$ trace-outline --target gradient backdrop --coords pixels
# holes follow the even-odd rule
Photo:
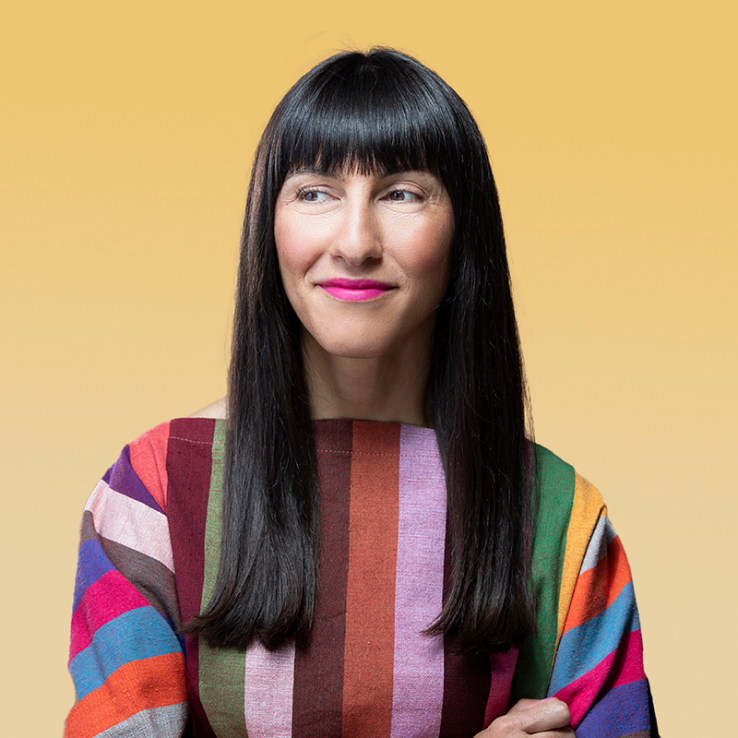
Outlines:
[[[736,4],[731,0],[623,0],[616,4],[580,0],[434,3],[216,2],[30,2],[6,8],[0,23],[0,139],[2,143],[0,300],[2,304],[2,587],[3,667],[0,673],[4,735],[34,738],[57,735],[74,693],[65,669],[78,525],[86,496],[125,443],[160,421],[192,412],[224,393],[229,325],[240,224],[252,153],[272,108],[296,77],[335,50],[379,44],[397,46],[434,68],[467,100],[488,141],[505,217],[538,440],[570,461],[602,490],[633,565],[645,636],[646,659],[663,733],[670,738],[730,735],[736,679],[736,325],[737,227]]]

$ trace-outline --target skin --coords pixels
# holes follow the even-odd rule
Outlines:
[[[523,699],[519,701],[504,715],[496,719],[484,730],[477,734],[476,738],[522,738],[526,736],[535,735],[539,738],[575,738],[575,732],[569,727],[570,721],[570,714],[567,704],[555,698],[540,700]]]
[[[436,310],[446,290],[454,219],[449,196],[439,178],[425,171],[369,174],[306,170],[293,173],[286,179],[276,202],[274,234],[282,278],[289,299],[303,326],[303,347],[314,418],[340,417],[399,422],[416,425],[426,424],[423,408]],[[381,296],[361,301],[339,300],[322,286],[334,279],[375,280],[390,287]]]
[[[423,410],[436,310],[447,288],[454,219],[449,196],[440,180],[427,171],[363,174],[353,171],[331,172],[304,170],[288,175],[276,202],[274,232],[281,274],[288,298],[302,324],[302,339],[313,418],[339,417],[429,425]],[[567,704],[555,699],[519,701],[508,713],[493,721],[477,738],[521,738],[532,735],[542,738],[573,738]],[[358,301],[339,299],[321,286],[334,279],[373,280],[389,286],[380,296]],[[195,413],[194,417],[226,417],[224,398]]]

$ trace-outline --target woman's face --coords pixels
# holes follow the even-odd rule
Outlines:
[[[409,171],[391,174],[360,174],[354,171],[330,172],[303,169],[288,176],[277,198],[274,231],[280,269],[286,293],[304,329],[327,354],[352,358],[375,358],[406,350],[426,353],[433,335],[436,309],[446,291],[454,220],[450,198],[440,179],[426,171]]]

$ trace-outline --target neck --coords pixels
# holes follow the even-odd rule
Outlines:
[[[427,341],[420,355],[417,347],[408,345],[401,351],[385,356],[366,358],[340,357],[325,352],[310,335],[303,337],[303,351],[313,419],[340,418],[372,420],[430,427],[433,419],[426,415],[426,392],[430,359],[430,345]]]

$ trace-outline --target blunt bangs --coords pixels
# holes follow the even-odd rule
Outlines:
[[[389,50],[377,49],[366,54],[350,53],[328,59],[296,83],[275,112],[272,132],[271,171],[274,183],[279,188],[291,171],[312,167],[323,171],[357,171],[364,174],[426,169],[439,176],[448,188],[446,177],[458,164],[460,156],[459,143],[465,138],[457,108],[464,105],[453,91],[436,75],[415,61]]]

